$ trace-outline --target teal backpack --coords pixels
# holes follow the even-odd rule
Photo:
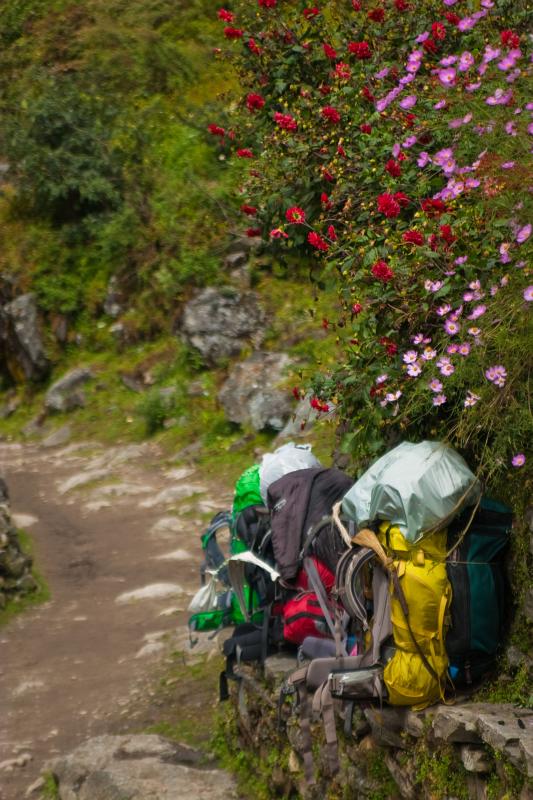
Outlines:
[[[458,685],[468,685],[479,680],[495,666],[495,661],[504,641],[508,620],[508,595],[505,571],[505,558],[512,526],[512,512],[508,507],[487,497],[483,497],[470,525],[471,509],[466,509],[448,528],[448,548],[453,550],[447,560],[447,573],[452,587],[451,624],[446,639],[446,650],[449,658],[451,679]]]

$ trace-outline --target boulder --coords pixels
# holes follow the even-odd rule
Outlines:
[[[40,381],[48,375],[51,365],[45,353],[41,336],[37,306],[34,294],[30,293],[20,296],[0,308],[0,342],[1,356],[9,372],[14,380]]]
[[[229,800],[237,797],[233,780],[225,771],[209,768],[198,768],[203,755],[189,746],[172,742],[156,735],[137,735],[133,736],[101,736],[88,740],[69,755],[47,763],[46,768],[53,774],[61,800],[174,800],[186,797],[192,800]]]
[[[64,445],[71,439],[72,431],[70,425],[66,424],[55,430],[43,439],[41,445],[45,448],[51,448]]]
[[[259,305],[256,294],[252,292],[240,292],[231,287],[217,289],[210,287],[199,292],[185,307],[182,324],[182,333],[187,342],[199,351],[207,363],[214,365],[222,359],[237,355],[250,343],[256,348],[262,341],[266,316],[263,310]]]
[[[257,431],[266,429],[281,430],[292,413],[292,402],[288,392],[277,388],[290,361],[287,355],[280,353],[255,353],[248,359],[235,365],[219,393],[219,400],[229,421],[240,424],[250,424]]]
[[[45,396],[45,407],[47,411],[58,412],[64,412],[72,410],[78,407],[83,407],[85,403],[85,397],[80,387],[93,377],[92,371],[87,368],[75,368],[67,373],[50,387]]]

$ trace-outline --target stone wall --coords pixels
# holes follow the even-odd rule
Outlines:
[[[22,551],[17,530],[14,526],[11,517],[8,492],[5,482],[0,478],[0,610],[6,606],[8,601],[21,599],[25,595],[37,590],[37,584],[31,572],[32,559]]]
[[[314,786],[307,785],[303,777],[301,732],[294,696],[288,698],[278,710],[279,688],[287,674],[296,668],[296,660],[283,655],[267,659],[264,678],[249,666],[240,666],[241,681],[233,685],[232,696],[223,713],[220,740],[227,743],[224,760],[239,767],[248,793],[253,791],[257,798],[300,797],[312,800],[393,800],[453,800],[526,800],[533,797],[533,710],[516,707],[508,703],[495,704],[458,700],[452,705],[438,705],[420,712],[378,705],[355,708],[350,733],[345,733],[342,717],[337,713],[341,771],[336,777],[329,777],[323,729],[320,721],[312,721],[314,763],[317,782]]]

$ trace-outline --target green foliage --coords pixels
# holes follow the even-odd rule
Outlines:
[[[447,746],[435,751],[429,751],[423,742],[417,746],[416,757],[417,770],[416,775],[417,783],[424,785],[426,792],[431,791],[432,795],[441,800],[448,797],[453,797],[459,800],[468,800],[469,796],[467,781],[467,773],[463,765],[458,759],[451,746]]]
[[[44,578],[36,567],[32,565],[32,574],[37,584],[37,588],[32,592],[24,595],[18,600],[9,600],[6,606],[0,610],[0,628],[6,625],[17,615],[28,609],[47,602],[50,598],[50,592],[47,584]],[[22,552],[28,556],[33,557],[33,544],[30,535],[22,530],[18,530],[18,537]]]
[[[45,781],[44,785],[41,789],[41,794],[44,800],[60,800],[59,789],[57,782],[53,774],[48,772],[43,775]]]
[[[74,321],[84,314],[101,315],[107,280],[115,274],[122,294],[137,311],[136,335],[148,336],[170,327],[175,304],[193,287],[216,281],[228,227],[234,226],[236,201],[229,194],[241,170],[217,159],[207,127],[213,109],[224,104],[218,98],[233,82],[229,68],[215,64],[212,58],[215,22],[205,21],[211,4],[206,0],[174,3],[169,0],[110,0],[89,0],[82,4],[67,0],[6,0],[0,22],[0,38],[4,44],[0,57],[0,153],[10,163],[9,182],[0,202],[3,231],[2,271],[18,291],[35,290],[41,305],[49,314],[64,313]]]
[[[169,420],[175,413],[179,413],[180,404],[176,392],[170,387],[170,391],[165,392],[159,388],[153,389],[146,393],[138,406],[138,412],[144,420],[146,436],[151,436],[158,431],[163,429],[165,421]]]
[[[526,4],[502,0],[482,18],[466,17],[463,31],[456,20],[444,18],[440,2],[423,3],[414,15],[397,4],[385,8],[383,19],[373,19],[364,5],[354,9],[349,3],[335,2],[306,15],[297,4],[276,5],[276,11],[259,10],[243,0],[233,6],[236,26],[246,32],[241,41],[229,44],[243,75],[243,91],[261,95],[262,105],[250,111],[246,100],[235,114],[236,148],[248,147],[255,157],[243,197],[256,208],[265,238],[269,231],[273,253],[296,252],[307,257],[311,283],[320,288],[336,280],[341,307],[326,325],[342,349],[335,367],[323,369],[312,383],[318,398],[337,402],[346,432],[343,447],[360,469],[401,438],[440,438],[460,449],[480,475],[504,497],[531,494],[530,470],[510,466],[516,453],[529,454],[533,423],[529,401],[529,354],[533,341],[530,304],[524,294],[532,278],[527,263],[531,240],[525,228],[532,212],[531,197],[522,190],[521,175],[529,170],[527,118],[513,112],[527,103]],[[512,75],[494,59],[481,67],[487,45],[500,48],[500,59],[509,51],[499,32],[511,28],[520,41],[519,66]],[[443,56],[455,57],[454,86],[445,87],[438,74]],[[498,382],[490,368],[503,365],[507,376]],[[368,57],[358,58],[353,41],[368,47]],[[305,216],[294,223],[288,209],[298,206]],[[459,59],[464,53],[475,62],[464,69]],[[410,52],[416,54],[416,65],[406,72]],[[412,113],[399,103],[411,96]],[[428,206],[427,201],[441,200],[442,207]],[[440,381],[442,389],[431,389],[431,381]],[[250,35],[260,48],[249,48]]]

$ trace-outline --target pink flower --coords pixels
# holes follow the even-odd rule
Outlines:
[[[505,367],[501,365],[494,365],[489,368],[485,373],[485,377],[491,382],[500,388],[501,388],[505,385],[507,374]]]
[[[450,363],[448,364],[443,364],[440,369],[441,374],[446,377],[448,377],[452,374],[453,374],[455,370],[454,366]]]
[[[446,316],[451,310],[451,305],[450,305],[446,303],[438,307],[436,310],[437,315],[442,316]]]
[[[464,401],[464,407],[466,408],[474,406],[479,400],[480,396],[468,390],[467,396]]]
[[[513,467],[517,468],[523,466],[525,463],[526,459],[524,454],[523,453],[519,453],[515,455],[514,455],[511,462],[513,466]]]
[[[440,393],[442,391],[443,387],[443,386],[442,382],[437,379],[432,379],[429,383],[428,385],[432,392]]]
[[[280,228],[275,228],[270,231],[270,237],[275,239],[282,238],[288,238],[288,234],[285,232]]]
[[[455,68],[449,67],[439,70],[438,70],[437,74],[440,81],[444,86],[450,86],[455,83],[456,75],[457,74]]]
[[[533,285],[527,286],[523,293],[523,296],[527,303],[528,302],[532,302],[533,300]]]
[[[418,354],[415,350],[410,350],[403,354],[402,360],[407,364],[411,364],[416,362],[418,358]]]
[[[466,342],[459,345],[457,351],[460,355],[464,356],[468,356],[470,352],[471,347],[469,343]]]
[[[478,318],[484,314],[486,310],[486,306],[482,304],[477,306],[476,306],[468,317],[468,319],[473,320],[477,319]]]
[[[433,349],[427,346],[422,354],[422,358],[424,361],[428,361],[432,360],[436,357],[437,353],[436,350]]]
[[[444,328],[447,334],[452,336],[458,334],[460,330],[460,325],[456,322],[450,319],[447,319],[444,325]]]
[[[529,223],[519,229],[515,237],[515,241],[520,244],[524,243],[529,237],[531,233],[532,229],[532,225]]]
[[[433,398],[433,405],[436,406],[440,406],[444,404],[447,400],[446,395],[439,393],[440,394],[436,394]]]
[[[409,364],[407,368],[407,372],[410,377],[417,377],[421,374],[422,370],[421,366],[417,363],[413,363],[415,364]]]

